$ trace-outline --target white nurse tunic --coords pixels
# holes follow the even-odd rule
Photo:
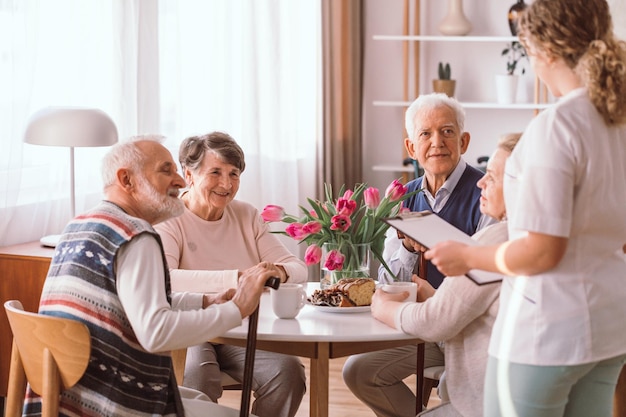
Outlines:
[[[626,127],[607,127],[589,99],[584,88],[571,92],[533,119],[506,164],[504,190],[508,216],[509,234],[511,241],[530,231],[568,238],[567,251],[557,268],[537,275],[505,278],[501,288],[500,308],[490,343],[489,352],[491,356],[517,363],[536,365],[569,365],[593,362],[626,353],[626,264],[620,250],[626,242]]]

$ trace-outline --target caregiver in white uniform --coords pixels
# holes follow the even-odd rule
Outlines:
[[[506,165],[504,187],[510,240],[502,245],[474,247],[448,242],[436,246],[425,254],[447,276],[460,275],[471,269],[499,271],[507,275],[501,287],[500,308],[490,342],[484,406],[486,417],[611,416],[612,400],[618,375],[626,359],[626,264],[621,254],[626,238],[626,44],[614,38],[611,17],[606,0],[535,0],[521,17],[519,36],[527,51],[534,71],[559,100],[532,120]]]

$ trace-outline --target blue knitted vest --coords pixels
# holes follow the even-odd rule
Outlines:
[[[184,416],[184,410],[176,410],[180,400],[172,370],[172,362],[169,354],[158,354],[147,352],[138,342],[118,297],[116,286],[115,261],[120,248],[140,234],[149,233],[161,244],[160,237],[148,222],[128,215],[115,204],[104,202],[93,210],[76,218],[66,226],[61,243],[56,248],[44,286],[39,309],[41,314],[70,318],[83,322],[88,326],[91,337],[91,357],[87,370],[77,385],[61,395],[60,415],[103,416]],[[41,411],[40,399],[34,393],[28,392],[24,415],[39,416]],[[162,249],[156,262],[163,262],[165,277],[165,290],[170,303],[170,287],[169,276]]]
[[[436,213],[448,222],[469,235],[473,235],[476,231],[481,216],[480,207],[480,194],[481,190],[476,185],[478,181],[484,174],[478,170],[468,165],[467,165],[458,183],[450,195],[449,199],[439,213]],[[433,211],[423,193],[418,193],[405,201],[403,206],[408,208],[412,211],[421,211],[426,210]],[[427,264],[427,280],[434,288],[438,288],[444,277],[434,265],[429,261]],[[423,176],[407,183],[407,193],[421,189]]]

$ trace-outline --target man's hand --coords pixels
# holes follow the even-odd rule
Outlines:
[[[263,294],[265,282],[271,277],[275,275],[275,270],[272,264],[263,262],[244,271],[240,277],[236,291],[232,299],[239,309],[243,318],[252,314],[258,305],[262,292]]]
[[[286,282],[288,278],[285,270],[283,266],[279,265],[276,265],[270,262],[261,262],[258,266],[264,267],[268,269],[270,269],[274,271],[273,276],[280,278],[281,283],[282,283]]]
[[[268,269],[272,269],[274,272],[273,276],[280,278],[280,283],[286,282],[288,278],[287,274],[283,266],[274,264],[270,262],[264,261],[258,264],[257,266],[263,268]],[[238,271],[238,280],[241,278],[246,271]]]
[[[427,250],[427,248],[420,244],[416,241],[408,237],[404,236],[403,241],[403,246],[409,251],[414,253],[423,252]]]
[[[204,294],[203,299],[203,304],[202,308],[206,308],[213,304],[221,304],[231,300],[235,294],[236,290],[233,288],[231,288],[219,293]]]

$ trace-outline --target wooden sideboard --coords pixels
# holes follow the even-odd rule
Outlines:
[[[4,308],[5,301],[15,299],[21,301],[25,310],[34,312],[38,310],[39,301],[44,281],[47,274],[54,249],[42,247],[39,242],[30,242],[23,244],[0,247],[0,388],[0,404],[7,394],[8,379],[12,341],[12,335]]]

